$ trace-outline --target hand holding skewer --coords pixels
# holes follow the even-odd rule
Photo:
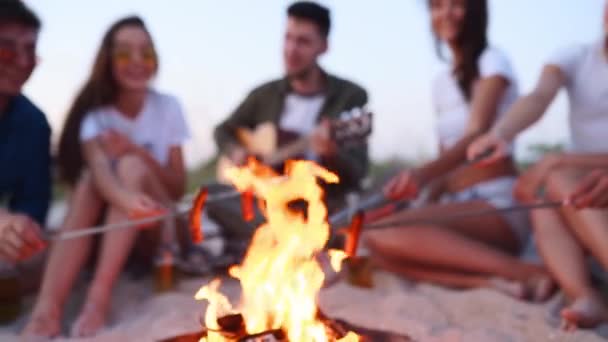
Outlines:
[[[508,141],[495,132],[491,131],[478,138],[470,144],[467,150],[467,155],[469,162],[483,166],[493,164],[509,155],[510,146]]]
[[[569,199],[572,204],[579,209],[590,208],[608,208],[608,171],[604,170],[595,170],[586,176],[570,196]]]
[[[0,212],[0,258],[12,263],[24,260],[30,257],[46,248],[46,244],[43,240],[41,230],[37,223],[25,215],[8,213],[9,212]]]

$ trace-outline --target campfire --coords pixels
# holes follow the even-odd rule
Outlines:
[[[330,238],[330,228],[327,222],[327,211],[323,201],[323,192],[318,182],[335,183],[339,181],[338,176],[310,161],[291,161],[286,163],[285,174],[281,176],[271,169],[251,160],[246,167],[230,169],[227,173],[227,177],[241,193],[249,194],[246,198],[252,199],[254,194],[259,200],[258,204],[266,220],[256,231],[242,263],[231,267],[228,274],[239,280],[242,290],[240,303],[235,307],[219,290],[221,284],[218,278],[200,289],[194,297],[198,300],[207,300],[208,304],[204,319],[207,334],[200,341],[288,341],[292,342],[329,341],[359,341],[359,336],[352,332],[341,331],[320,313],[317,304],[317,296],[323,284],[325,275],[317,258]],[[329,253],[332,265],[337,272],[346,253],[335,250]],[[245,212],[251,212],[244,203]],[[294,206],[295,202],[306,205]]]

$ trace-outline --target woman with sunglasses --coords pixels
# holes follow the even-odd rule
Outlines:
[[[69,209],[62,227],[63,231],[75,230],[95,224],[104,213],[103,222],[108,224],[133,218],[153,215],[183,195],[186,176],[181,146],[189,134],[179,103],[174,98],[151,89],[151,82],[158,70],[158,60],[151,37],[143,21],[137,17],[129,17],[114,23],[104,37],[89,78],[76,98],[68,115],[60,142],[58,159],[62,178],[72,186]],[[90,236],[79,239],[55,243],[50,255],[41,290],[30,321],[23,334],[51,337],[60,334],[62,309],[72,286],[91,249],[93,241]],[[81,337],[94,335],[104,324],[110,305],[112,288],[136,242],[138,229],[128,229],[106,232],[101,239],[97,263],[82,311],[70,331],[73,336]],[[171,237],[169,232],[162,238],[166,241]]]

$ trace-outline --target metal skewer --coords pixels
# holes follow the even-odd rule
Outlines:
[[[453,221],[453,220],[470,218],[482,216],[498,215],[507,213],[523,211],[529,211],[539,209],[543,209],[558,208],[570,205],[567,201],[561,201],[559,202],[544,202],[532,204],[517,205],[506,207],[501,207],[489,209],[465,211],[450,215],[446,215],[434,217],[413,219],[396,220],[384,222],[363,224],[363,228],[367,230],[379,229],[396,227],[414,224],[427,223],[439,223]]]
[[[348,224],[354,214],[361,211],[366,211],[373,208],[393,203],[399,206],[403,204],[407,204],[407,200],[396,201],[386,197],[384,193],[380,192],[372,195],[359,201],[355,206],[355,208],[346,208],[337,212],[330,216],[328,220],[331,226]],[[453,175],[461,171],[478,163],[489,156],[494,151],[490,150],[487,150],[474,158],[466,161],[447,172],[430,181],[425,188],[428,188],[436,183],[447,179]],[[424,195],[422,192],[423,202],[426,202]]]
[[[61,241],[74,239],[96,234],[99,234],[115,230],[128,229],[146,225],[177,217],[186,214],[190,211],[190,206],[186,209],[181,209],[173,210],[163,214],[144,218],[91,227],[63,232],[57,232],[47,233],[43,240],[50,241]],[[239,192],[235,190],[228,191],[215,194],[209,196],[208,202],[215,202],[240,196]],[[188,196],[185,201],[192,202],[188,199],[192,196]]]
[[[132,220],[80,229],[72,231],[47,234],[44,240],[51,241],[60,241],[73,239],[95,234],[99,234],[115,230],[132,228],[157,222],[167,219],[176,217],[190,212],[190,205],[188,209],[176,210],[163,214],[136,220]],[[380,193],[371,196],[358,203],[355,208],[346,208],[336,213],[328,218],[331,227],[336,227],[347,223],[354,213],[393,202]],[[437,218],[432,222],[438,222],[438,220],[450,220],[469,217],[498,214],[506,212],[519,211],[562,206],[562,202],[546,203],[534,205],[522,205],[518,206],[465,213]],[[467,161],[449,172],[435,179],[430,183],[447,178],[456,172],[477,163],[487,157],[493,151],[489,150],[481,154],[475,158]],[[210,195],[206,203],[210,203],[240,196],[242,194],[234,189],[224,192]],[[399,221],[363,225],[365,229],[376,229],[414,223],[420,223],[420,220],[411,220],[407,222]]]

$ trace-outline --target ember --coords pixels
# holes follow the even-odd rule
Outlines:
[[[329,226],[326,220],[327,213],[323,200],[323,192],[316,179],[331,183],[339,182],[336,175],[311,162],[305,161],[287,161],[284,176],[280,176],[270,169],[251,159],[246,167],[227,170],[227,178],[242,192],[252,192],[246,198],[245,208],[253,201],[252,194],[260,199],[260,206],[266,220],[256,231],[242,264],[231,268],[230,276],[239,279],[242,289],[242,298],[238,309],[234,309],[226,297],[219,292],[220,281],[216,279],[199,290],[194,298],[209,301],[205,317],[207,336],[200,341],[306,341],[358,341],[359,337],[351,332],[337,333],[318,316],[317,295],[324,281],[324,273],[315,256],[321,253],[329,238]],[[305,212],[291,208],[288,204],[302,200],[307,203]],[[337,260],[345,258],[345,253],[331,252],[332,265],[338,266]]]

